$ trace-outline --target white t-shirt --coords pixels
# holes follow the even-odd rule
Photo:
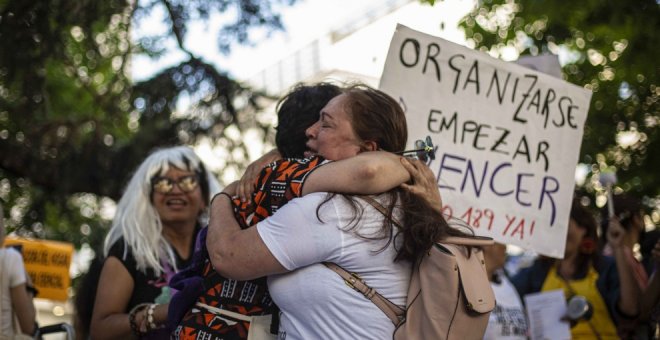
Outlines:
[[[527,324],[522,302],[518,293],[513,285],[503,272],[499,271],[500,283],[490,282],[493,289],[496,300],[496,305],[494,309],[490,314],[488,326],[483,339],[490,339],[525,340],[527,332]]]
[[[259,235],[274,256],[290,273],[270,276],[268,282],[271,296],[281,310],[279,339],[391,339],[395,327],[382,311],[360,293],[347,286],[340,276],[319,262],[335,262],[348,271],[359,274],[368,284],[397,305],[404,306],[410,277],[411,263],[405,261],[393,262],[396,253],[392,242],[379,252],[386,245],[387,240],[369,240],[356,235],[373,236],[382,228],[384,216],[364,201],[356,199],[365,210],[356,229],[350,229],[353,211],[348,202],[339,194],[319,208],[320,222],[317,216],[317,208],[326,197],[326,193],[315,193],[291,201],[280,209],[271,217],[257,224]]]
[[[0,305],[1,309],[0,314],[0,337],[14,334],[13,329],[13,314],[10,289],[26,282],[25,271],[21,254],[13,248],[0,248],[0,266],[3,266],[0,270],[0,290],[2,288]]]

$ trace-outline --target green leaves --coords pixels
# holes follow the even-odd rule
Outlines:
[[[235,43],[247,43],[254,28],[269,31],[283,29],[276,9],[294,2],[289,0],[222,0],[200,1],[160,0],[131,2],[122,0],[35,1],[0,1],[0,37],[4,46],[0,51],[0,195],[10,227],[28,235],[73,241],[78,244],[91,242],[93,249],[102,238],[111,216],[104,216],[100,208],[88,208],[99,202],[118,199],[129,175],[152,149],[160,146],[178,144],[194,144],[203,139],[212,144],[222,144],[228,151],[224,166],[231,169],[242,168],[247,161],[247,150],[240,138],[245,130],[253,128],[268,132],[268,125],[257,119],[258,103],[268,98],[241,85],[213,66],[203,61],[185,48],[187,27],[192,20],[206,20],[223,12],[220,40],[215,48],[227,52]],[[130,79],[131,61],[137,54],[155,58],[174,50],[185,56],[183,61],[137,83]],[[166,31],[131,40],[136,25],[158,13],[165,15]],[[239,138],[227,138],[227,127],[238,133]]]
[[[511,1],[484,1],[460,23],[471,45],[478,49],[495,50],[512,45],[520,55],[549,53],[558,54],[563,65],[563,79],[594,91],[581,150],[581,161],[588,164],[591,170],[583,189],[596,197],[604,195],[597,179],[601,170],[615,168],[619,181],[616,189],[647,197],[648,206],[657,206],[660,195],[660,177],[656,175],[660,162],[655,155],[659,149],[658,126],[660,120],[658,56],[656,46],[660,45],[660,7],[656,1],[646,0],[606,2],[596,0],[573,2],[523,0]]]

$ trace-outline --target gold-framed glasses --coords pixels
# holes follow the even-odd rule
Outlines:
[[[152,181],[152,190],[159,193],[164,194],[170,193],[174,188],[176,184],[182,192],[186,193],[194,191],[198,187],[199,183],[197,176],[191,175],[181,177],[175,180],[167,177],[155,177]]]

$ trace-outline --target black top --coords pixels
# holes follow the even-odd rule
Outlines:
[[[129,312],[133,307],[141,303],[153,303],[162,294],[169,296],[168,280],[174,275],[173,268],[162,263],[165,269],[158,277],[152,268],[148,268],[145,272],[138,270],[135,258],[131,250],[127,249],[125,258],[124,253],[125,243],[123,237],[115,242],[108,253],[108,257],[115,257],[123,264],[131,276],[134,282],[134,288],[127,306],[125,312]],[[188,266],[190,262],[190,258],[184,259],[173,249],[178,269],[180,270]],[[194,248],[194,243],[200,228],[197,227],[190,246],[190,255]]]

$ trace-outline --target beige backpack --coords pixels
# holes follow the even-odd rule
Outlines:
[[[448,237],[435,245],[412,271],[405,310],[394,304],[365,283],[357,274],[348,272],[334,263],[323,263],[328,267],[340,275],[349,286],[362,293],[383,311],[396,327],[393,336],[395,340],[412,339],[482,339],[487,326],[490,313],[495,306],[495,298],[486,271],[483,253],[480,246],[493,245],[493,238],[481,237]],[[374,201],[366,200],[380,211],[384,213],[384,208]]]

